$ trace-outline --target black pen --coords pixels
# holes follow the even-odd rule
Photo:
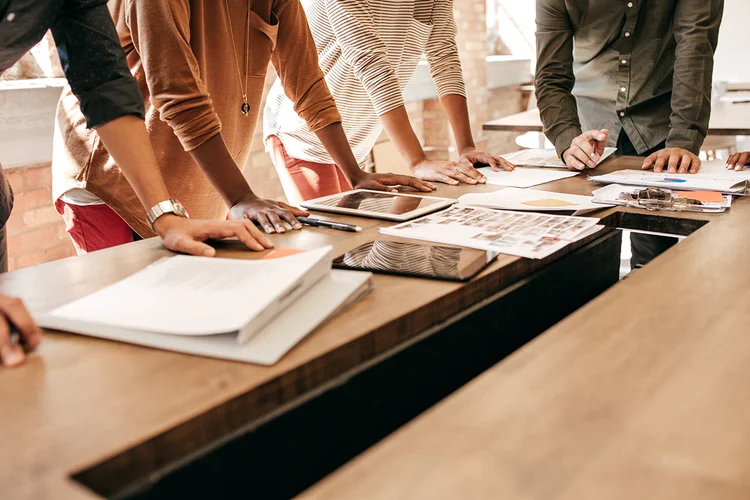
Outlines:
[[[298,221],[305,225],[315,227],[319,227],[332,229],[350,232],[359,232],[363,229],[360,227],[348,224],[326,221],[318,219],[306,217],[297,217]]]

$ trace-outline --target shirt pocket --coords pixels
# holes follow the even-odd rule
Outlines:
[[[411,26],[405,38],[405,47],[410,50],[414,48],[419,51],[419,55],[424,53],[434,27],[433,22],[424,22],[416,19],[412,19]]]
[[[252,77],[265,77],[271,57],[271,55],[275,48],[278,34],[279,22],[275,14],[271,13],[270,23],[265,21],[255,11],[250,11],[250,31],[248,44],[249,56],[249,63],[248,75]]]

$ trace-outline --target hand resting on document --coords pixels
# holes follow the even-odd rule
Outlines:
[[[746,152],[742,153],[736,153],[731,155],[727,161],[727,170],[743,171],[746,166],[750,165],[750,152]]]
[[[653,168],[654,172],[660,173],[666,169],[668,173],[678,173],[682,174],[687,173],[697,174],[701,165],[701,160],[693,153],[685,149],[672,147],[663,149],[656,152],[645,159],[642,168],[644,171]]]
[[[27,353],[32,351],[40,344],[42,337],[41,330],[35,323],[21,300],[17,298],[0,295],[0,363],[5,367],[16,367],[25,361]]]
[[[216,250],[204,242],[209,239],[222,239],[236,237],[252,251],[262,251],[273,248],[273,244],[255,225],[252,221],[247,219],[238,221],[210,220],[187,219],[171,214],[167,214],[158,218],[154,224],[154,229],[163,240],[165,246],[170,250],[197,256],[214,257]]]

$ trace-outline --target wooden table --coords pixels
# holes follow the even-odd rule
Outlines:
[[[707,224],[638,272],[618,284],[454,394],[304,494],[303,499],[456,499],[651,499],[750,499],[750,390],[750,288],[747,277],[750,242],[750,200],[741,199],[724,215],[711,217]],[[583,186],[575,180],[564,182],[574,191]]]
[[[713,102],[708,135],[731,136],[750,135],[750,104],[742,103]],[[543,128],[538,109],[532,110],[497,119],[484,123],[483,129],[489,131],[499,131],[525,133],[530,132],[542,132]]]
[[[218,469],[233,471],[216,482],[235,480],[261,498],[267,490],[276,496],[308,486],[462,385],[612,285],[618,278],[620,232],[609,228],[540,261],[503,256],[479,277],[465,284],[376,275],[373,292],[305,340],[272,368],[196,357],[61,333],[48,333],[39,352],[22,368],[0,371],[0,497],[10,499],[89,499],[99,497],[162,496],[170,498],[228,496],[214,483],[202,494],[200,479],[214,477]],[[33,311],[42,312],[85,295],[125,277],[169,253],[155,239],[0,275],[0,293],[22,296]],[[339,254],[378,236],[379,221],[356,219],[365,229],[360,235],[313,228],[273,238],[278,247],[316,248],[330,243]],[[219,244],[221,257],[258,258],[233,243]],[[456,197],[470,189],[441,187],[437,195]],[[529,321],[527,304],[548,304],[537,308]],[[226,457],[217,468],[212,457]],[[483,186],[476,190],[496,190],[497,186]]]

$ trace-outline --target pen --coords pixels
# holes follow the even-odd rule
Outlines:
[[[21,342],[21,335],[19,330],[14,324],[10,323],[9,340],[9,345],[12,346],[19,345]]]
[[[363,229],[357,226],[341,223],[326,221],[318,219],[306,217],[298,217],[297,219],[303,224],[308,225],[314,227],[319,227],[351,232],[359,232]]]

